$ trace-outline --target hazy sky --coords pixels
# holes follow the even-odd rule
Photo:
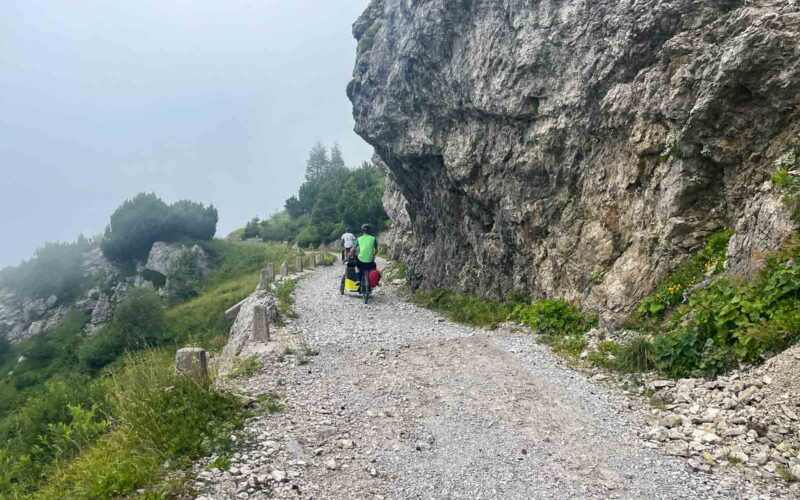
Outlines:
[[[353,67],[355,44],[349,29],[369,0],[9,0],[5,1],[0,24],[0,266],[19,263],[45,241],[72,240],[81,232],[88,236],[102,232],[112,211],[124,200],[141,191],[153,191],[169,202],[184,198],[215,204],[221,213],[218,235],[225,235],[255,215],[264,216],[278,209],[300,185],[308,151],[315,141],[339,142],[350,165],[370,157],[372,149],[352,132],[352,114],[344,91]]]

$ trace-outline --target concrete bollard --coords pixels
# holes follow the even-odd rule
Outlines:
[[[303,271],[303,257],[298,255],[296,258],[296,272],[298,273],[302,273]]]
[[[283,278],[287,278],[289,274],[287,261],[283,261],[280,267],[280,271],[281,275]]]
[[[259,290],[263,290],[267,289],[269,284],[272,280],[270,276],[269,269],[262,269],[260,275],[260,279],[258,287]]]
[[[266,306],[257,304],[258,305],[254,305],[253,311],[254,315],[253,319],[252,340],[258,342],[269,342],[270,338],[269,325]]]
[[[176,356],[176,369],[179,373],[190,377],[202,384],[207,384],[209,380],[208,373],[208,367],[207,354],[205,350],[201,348],[182,348],[177,351]]]

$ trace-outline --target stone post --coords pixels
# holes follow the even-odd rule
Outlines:
[[[262,269],[260,275],[260,279],[258,287],[259,290],[264,290],[268,288],[268,285],[271,280],[268,269]]]
[[[296,272],[298,273],[302,273],[303,271],[303,260],[302,256],[298,255],[296,258]]]
[[[309,267],[310,269],[314,269],[316,266],[316,259],[314,254],[309,254],[309,258],[308,259],[309,263]]]
[[[275,277],[274,264],[272,263],[268,263],[266,268],[268,276],[270,281],[274,281]]]
[[[268,322],[267,309],[265,305],[255,304],[253,310],[254,315],[253,320],[252,339],[257,342],[270,342],[270,337],[269,326]]]
[[[176,369],[179,373],[192,378],[199,383],[204,385],[208,383],[209,379],[208,374],[208,369],[207,354],[205,350],[201,348],[182,348],[177,351],[176,356]]]
[[[316,265],[318,266],[322,265],[322,260],[320,256],[320,254],[314,254],[313,258],[314,258]]]
[[[281,275],[284,279],[287,278],[289,274],[288,269],[288,265],[286,261],[283,261],[280,267],[280,271]]]

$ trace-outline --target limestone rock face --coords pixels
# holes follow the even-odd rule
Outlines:
[[[625,316],[654,285],[715,231],[728,226],[737,229],[728,251],[733,272],[749,272],[759,251],[776,247],[794,227],[769,180],[777,159],[800,134],[800,8],[795,0],[712,1],[644,0],[638,2],[565,0],[374,0],[352,29],[359,43],[353,81],[348,86],[358,133],[372,145],[391,173],[386,200],[397,230],[405,234],[411,286],[446,286],[496,297],[514,291],[579,300],[611,324]]]
[[[22,297],[11,289],[5,288],[0,288],[0,335],[5,335],[9,341],[14,341],[24,333],[24,318],[23,305],[24,301]]]
[[[92,245],[83,255],[82,267],[85,275],[100,274],[110,276],[117,274],[119,270],[105,258],[99,245]]]
[[[180,243],[175,243],[155,242],[151,249],[146,263],[144,269],[154,271],[166,276],[169,274],[170,269],[181,256],[186,252],[191,252],[196,259],[201,274],[205,275],[209,273],[211,269],[210,260],[207,254],[200,246],[196,245],[188,247]]]

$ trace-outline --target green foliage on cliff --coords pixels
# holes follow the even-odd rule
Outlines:
[[[782,197],[782,201],[793,218],[796,222],[800,222],[800,177],[800,139],[790,145],[788,149],[776,162],[777,170],[773,173],[772,180],[773,184],[783,193]]]
[[[200,203],[184,200],[169,205],[152,193],[140,193],[133,198],[124,202],[111,216],[109,224],[106,228],[102,245],[103,253],[109,260],[124,264],[129,263],[135,259],[142,260],[146,259],[153,243],[157,241],[171,241],[183,239],[209,240],[215,235],[218,218],[217,210],[211,204],[207,207]]]
[[[711,235],[702,250],[680,265],[661,282],[654,293],[643,299],[637,311],[638,317],[647,319],[654,318],[661,319],[671,307],[680,303],[689,292],[705,278],[714,276],[723,271],[728,243],[733,233],[729,230],[723,230]]]
[[[800,339],[800,266],[796,263],[800,256],[800,245],[795,238],[780,252],[766,259],[764,266],[753,280],[721,278],[690,295],[686,303],[677,308],[672,318],[663,326],[653,342],[657,368],[672,376],[709,376],[721,373],[740,362],[759,363],[765,355],[778,353]]]
[[[340,150],[334,145],[330,152],[318,143],[311,150],[306,167],[306,180],[301,186],[297,195],[291,197],[286,201],[284,210],[261,222],[261,235],[264,241],[293,241],[304,247],[312,246],[338,239],[347,228],[356,234],[363,223],[370,223],[377,229],[387,227],[388,219],[382,204],[382,199],[385,182],[385,173],[373,164],[366,162],[357,168],[347,168]]]

